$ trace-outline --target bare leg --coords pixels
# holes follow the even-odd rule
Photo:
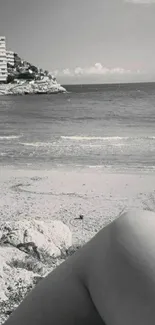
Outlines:
[[[154,234],[155,230],[155,214],[150,212],[138,211],[125,214],[103,229],[87,244],[42,281],[36,287],[27,297],[6,323],[6,325],[52,325],[70,325],[74,324],[79,325],[102,325],[106,323],[106,325],[155,325],[155,238]]]
[[[104,229],[88,244],[90,249],[93,253],[91,263],[87,274],[87,286],[93,301],[97,309],[101,316],[105,321],[107,325],[151,325],[155,324],[155,213],[144,211],[133,211],[123,215]]]

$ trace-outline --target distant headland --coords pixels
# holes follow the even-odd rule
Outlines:
[[[12,51],[6,51],[6,41],[5,37],[0,37],[0,95],[9,95],[44,94],[63,93],[67,90],[59,84],[58,84],[56,79],[51,73],[46,70],[41,69],[30,63],[20,58],[20,56]]]

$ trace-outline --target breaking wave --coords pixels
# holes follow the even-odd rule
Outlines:
[[[21,137],[21,135],[16,136],[14,135],[10,136],[0,136],[0,140],[8,140],[17,139]]]
[[[114,137],[102,137],[98,136],[100,137],[90,136],[61,136],[62,139],[67,139],[80,141],[81,140],[109,140],[113,139],[115,140],[124,139],[124,137],[116,137],[118,136]],[[125,137],[126,139],[129,137]]]
[[[57,143],[57,140],[68,140],[79,142],[83,145],[85,146],[88,145],[95,146],[99,146],[101,145],[100,141],[103,141],[109,143],[113,143],[113,145],[118,146],[119,146],[123,145],[123,141],[132,140],[138,141],[141,140],[155,140],[155,136],[145,137],[147,136],[141,137],[122,137],[118,136],[108,137],[104,137],[86,136],[61,136],[60,138],[54,141],[49,142],[20,142],[19,144],[23,146],[32,147],[52,147],[61,145],[59,141]]]
[[[108,137],[109,136],[105,137],[101,137],[89,136],[61,136],[61,139],[72,140],[78,141],[89,140],[105,140],[103,141],[108,140],[108,141],[111,140],[120,140],[137,139],[146,139],[151,140],[155,139],[155,136],[141,137],[122,137],[118,136]]]
[[[32,142],[28,143],[20,142],[21,145],[25,146],[40,147],[46,147],[51,145],[51,143],[47,142]]]

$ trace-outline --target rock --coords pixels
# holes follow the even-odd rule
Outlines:
[[[49,79],[42,80],[38,81],[37,80],[33,81],[24,81],[22,80],[17,83],[7,84],[2,88],[0,88],[0,95],[15,95],[34,94],[44,94],[61,93],[65,93],[66,91],[66,89],[56,82]]]
[[[74,245],[70,247],[68,247],[70,248],[66,250],[66,255],[68,256],[72,256],[76,251],[82,247],[81,245]]]
[[[24,261],[26,257],[25,253],[20,251],[13,247],[0,247],[0,302],[8,300],[11,293],[11,292],[16,291],[16,289],[17,283],[21,282],[21,285],[23,288],[28,286],[26,285],[33,285],[33,277],[37,275],[39,275],[38,274],[20,267],[15,267],[13,263],[13,259],[16,255],[16,260],[19,261]],[[23,289],[23,293],[24,295],[24,291]]]
[[[30,254],[31,253],[39,259],[41,259],[42,255],[47,255],[50,257],[57,257],[61,255],[61,249],[68,249],[72,244],[72,236],[71,232],[67,226],[60,221],[54,220],[56,221],[50,221],[46,222],[38,220],[24,220],[22,221],[18,221],[8,222],[4,224],[0,227],[0,242],[5,244],[9,244],[13,246],[23,250]]]
[[[4,322],[12,312],[20,303],[28,292],[44,277],[56,267],[62,263],[69,254],[67,253],[72,244],[72,235],[68,227],[60,221],[50,221],[46,222],[39,220],[25,220],[21,221],[15,221],[3,223],[0,228],[0,324],[3,324]],[[40,259],[38,258],[38,254],[33,250],[34,246],[37,250],[37,253],[39,253]],[[65,251],[66,255],[61,253]]]
[[[39,274],[35,273],[35,269],[33,270],[24,269],[24,260],[26,266],[26,257],[27,257],[25,253],[20,251],[13,247],[0,247],[0,266],[1,264],[0,271],[0,324],[3,324],[4,322],[9,316],[18,306],[27,294],[38,282]],[[16,265],[15,263],[16,260]]]

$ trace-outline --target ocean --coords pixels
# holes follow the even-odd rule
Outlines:
[[[84,85],[66,86],[68,93],[64,94],[53,95],[1,96],[0,101],[0,166],[19,168],[36,168],[51,169],[56,167],[81,168],[87,167],[92,168],[102,168],[113,171],[128,171],[153,172],[155,169],[155,83],[141,83],[137,84],[93,85]]]

